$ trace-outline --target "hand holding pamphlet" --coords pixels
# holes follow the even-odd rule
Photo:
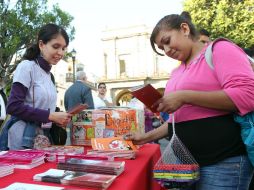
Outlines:
[[[154,88],[151,84],[146,84],[148,85],[143,85],[131,88],[130,90],[133,96],[140,100],[142,102],[153,112],[157,112],[157,107],[159,106],[154,104],[162,97],[162,96],[160,92]]]
[[[86,110],[89,106],[86,104],[79,104],[75,106],[68,111],[68,113],[73,114],[77,114],[84,110],[85,108]]]

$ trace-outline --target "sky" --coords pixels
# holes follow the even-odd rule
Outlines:
[[[57,3],[61,9],[67,12],[74,17],[72,24],[75,28],[76,32],[74,40],[70,42],[68,49],[69,52],[74,48],[77,53],[76,58],[78,63],[83,63],[85,66],[85,71],[88,73],[92,73],[96,76],[101,76],[103,72],[97,68],[102,62],[103,55],[101,41],[102,31],[106,29],[117,28],[142,24],[153,27],[163,16],[170,14],[180,14],[182,10],[182,0],[48,0],[49,7]]]

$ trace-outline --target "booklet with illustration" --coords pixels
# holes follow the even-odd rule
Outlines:
[[[57,183],[67,185],[76,185],[80,187],[94,188],[99,189],[104,189],[108,188],[111,183],[113,182],[116,177],[115,175],[100,174],[81,172],[64,170],[54,169],[49,169],[48,171],[34,175],[33,180],[37,181],[48,182]]]
[[[95,150],[116,150],[120,151],[127,150],[137,150],[137,147],[131,142],[133,141],[128,140],[124,140],[123,137],[119,136],[120,137],[116,137],[100,138],[93,138],[91,139],[92,149]]]
[[[86,110],[89,106],[86,104],[79,104],[75,106],[68,111],[68,113],[73,114],[77,114],[84,110],[85,108]]]
[[[157,112],[157,107],[159,106],[154,106],[154,105],[158,99],[159,100],[162,96],[163,95],[150,84],[146,84],[148,85],[143,85],[131,88],[130,90],[132,95],[138,99],[143,103],[153,112]]]

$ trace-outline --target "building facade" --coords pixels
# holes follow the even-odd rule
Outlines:
[[[107,90],[108,95],[112,97],[114,105],[125,106],[131,100],[130,88],[140,85],[151,84],[163,94],[164,89],[172,71],[178,64],[178,62],[166,56],[160,56],[153,52],[150,43],[150,36],[152,29],[144,25],[139,25],[123,28],[109,29],[102,32],[102,38],[103,52],[102,56],[104,57],[103,62],[100,67],[103,71],[103,75],[96,79],[95,83],[105,82],[107,86],[108,92]],[[52,72],[55,77],[58,94],[57,106],[62,110],[64,110],[64,94],[66,90],[72,83],[68,78],[71,78],[73,70],[73,64],[71,58],[68,62],[62,61],[52,68]],[[84,69],[84,65],[77,62],[75,69],[76,71]],[[93,94],[95,95],[98,93],[93,90]]]
[[[153,52],[150,43],[150,36],[152,29],[144,25],[140,25],[138,26],[133,26],[125,28],[112,29],[103,31],[103,35],[102,39],[104,55],[103,71],[103,75],[98,82],[105,82],[115,105],[125,106],[131,97],[129,89],[135,86],[140,85],[151,84],[163,93],[167,81],[173,69],[178,65],[177,61],[165,56],[160,56]]]

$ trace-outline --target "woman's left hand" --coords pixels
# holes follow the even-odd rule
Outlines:
[[[161,99],[157,101],[155,105],[158,105],[157,111],[161,112],[165,112],[170,113],[174,112],[181,107],[185,103],[184,100],[183,95],[184,97],[184,91],[175,91],[177,92],[172,92],[168,94],[163,96]]]

